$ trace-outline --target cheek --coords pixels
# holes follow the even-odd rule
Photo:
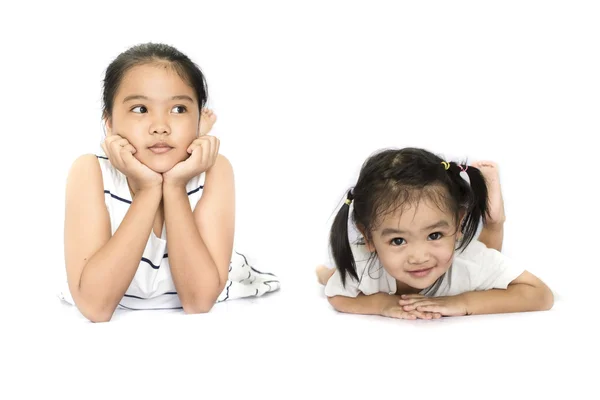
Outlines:
[[[115,112],[113,118],[113,123],[112,125],[114,134],[118,134],[127,139],[131,143],[137,139],[138,142],[142,132],[147,132],[148,127],[141,123],[130,118],[123,117],[120,113]]]
[[[395,271],[401,271],[406,262],[406,252],[401,251],[388,247],[381,248],[380,246],[376,246],[379,260],[384,267],[391,275],[395,275]]]
[[[438,263],[443,265],[452,263],[454,252],[454,241],[443,246],[438,247],[432,252],[434,256],[438,261]]]

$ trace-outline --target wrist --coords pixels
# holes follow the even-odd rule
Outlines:
[[[465,314],[463,315],[469,315],[473,314],[472,309],[471,303],[472,297],[471,297],[469,292],[466,292],[455,296],[460,299],[461,307],[464,310]]]
[[[386,293],[379,293],[374,296],[375,300],[373,310],[373,314],[377,315],[386,316],[387,314],[387,310],[391,307],[398,306],[399,304],[400,297],[395,295],[391,295]]]
[[[165,181],[163,185],[162,184],[162,189],[163,195],[168,195],[182,193],[188,194],[187,193],[185,184],[178,182],[174,181],[170,181],[170,182]]]
[[[154,198],[161,199],[163,195],[162,192],[162,188],[159,184],[155,186],[149,186],[141,188],[136,188],[133,192],[132,199],[141,198]]]
[[[154,191],[162,189],[162,180],[158,180],[151,182],[140,182],[133,179],[128,179],[131,190],[135,193],[143,191]]]
[[[170,189],[186,188],[185,187],[188,181],[180,178],[172,178],[167,174],[163,174],[163,187]]]

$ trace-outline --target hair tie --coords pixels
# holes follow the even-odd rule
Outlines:
[[[443,164],[446,171],[447,170],[450,168],[450,164],[448,162],[444,161],[442,161],[441,164]]]
[[[458,165],[461,170],[461,171],[466,173],[468,168],[468,165],[465,165],[464,169],[463,166],[459,164],[460,165]]]
[[[345,201],[345,204],[350,205],[352,203],[354,196],[352,192],[352,189],[350,189],[347,194],[347,197]]]

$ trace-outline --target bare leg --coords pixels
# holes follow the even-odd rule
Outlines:
[[[488,247],[501,251],[503,240],[503,225],[506,219],[505,215],[504,206],[499,176],[499,170],[496,163],[489,161],[474,162],[472,165],[480,170],[485,178],[488,190],[489,202],[489,218],[487,222],[484,226],[478,240],[483,243]]]

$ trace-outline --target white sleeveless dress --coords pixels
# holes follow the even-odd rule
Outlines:
[[[163,225],[161,237],[157,237],[152,230],[135,275],[119,305],[120,308],[137,310],[146,309],[175,309],[182,308],[171,274],[168,255],[168,249],[165,224]],[[247,297],[260,296],[266,293],[278,290],[280,286],[279,279],[273,274],[259,271],[249,265],[245,256],[234,250],[230,264],[228,280],[224,289],[218,298],[216,302]],[[110,217],[111,231],[113,235],[124,218],[132,202],[131,196],[125,175],[112,166],[109,160],[104,156],[97,155],[102,173],[106,206]],[[193,211],[203,192],[205,177],[204,173],[193,178],[187,183],[186,188],[190,204]],[[59,298],[69,303],[75,304],[67,286],[59,294]]]

